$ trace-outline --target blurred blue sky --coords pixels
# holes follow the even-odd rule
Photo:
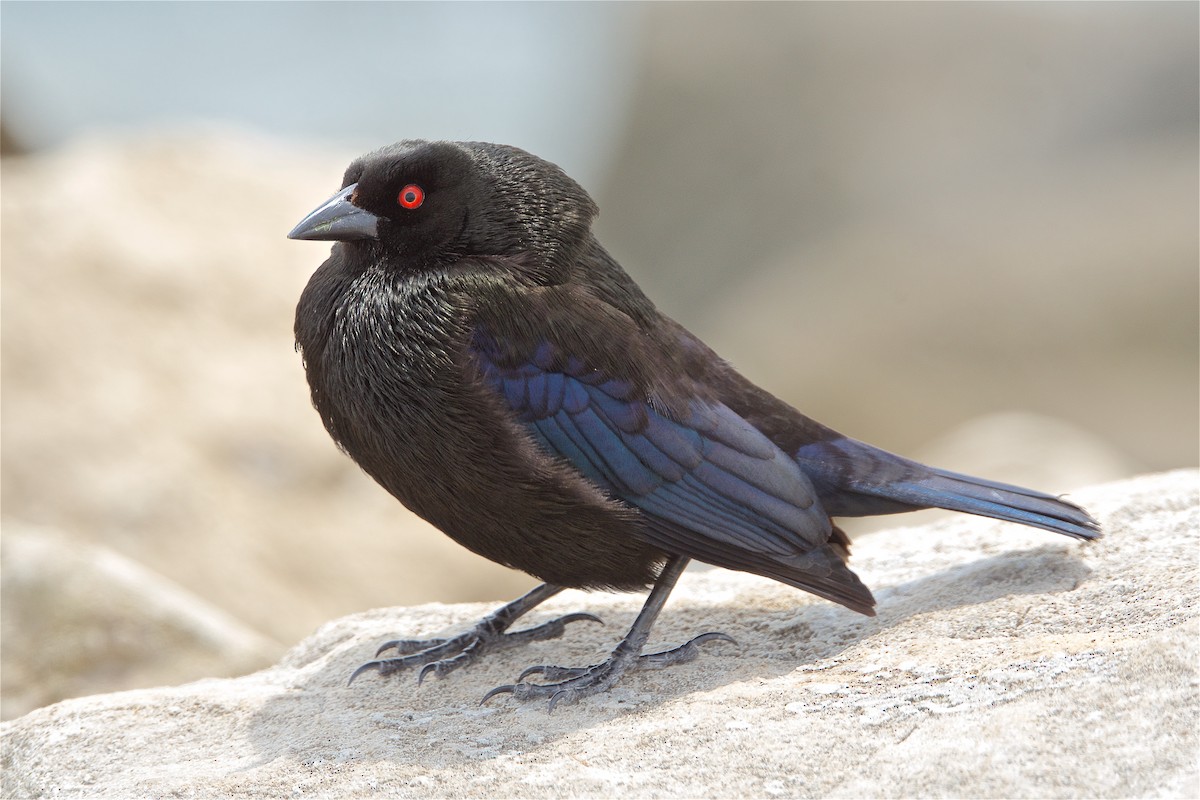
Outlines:
[[[328,141],[359,152],[406,137],[492,140],[517,143],[559,163],[586,183],[601,174],[626,118],[635,58],[636,5],[595,3],[110,2],[4,2],[0,8],[3,120],[8,133],[24,146],[37,148],[59,144],[90,129],[230,121],[294,139]]]

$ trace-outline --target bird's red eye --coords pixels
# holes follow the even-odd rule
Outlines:
[[[421,187],[415,184],[408,184],[401,189],[398,195],[397,200],[398,204],[407,209],[415,209],[421,206],[425,198],[425,194]]]

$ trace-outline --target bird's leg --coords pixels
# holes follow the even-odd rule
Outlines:
[[[698,644],[712,640],[735,641],[725,634],[712,632],[700,635],[673,649],[645,655],[641,653],[656,619],[689,559],[677,555],[667,562],[631,629],[605,662],[581,668],[568,668],[546,665],[531,667],[520,675],[517,683],[497,687],[486,694],[481,704],[498,694],[510,693],[520,700],[549,696],[549,710],[562,701],[570,702],[609,689],[628,670],[640,667],[659,668],[692,660],[698,655]],[[553,682],[542,684],[528,683],[523,680],[532,674],[540,674]]]
[[[424,665],[418,675],[419,684],[431,673],[441,677],[472,662],[484,652],[505,649],[530,642],[556,638],[562,635],[568,623],[583,620],[602,622],[599,618],[587,613],[572,613],[531,628],[511,633],[505,632],[517,619],[547,599],[560,592],[563,587],[550,584],[542,584],[484,618],[471,629],[455,637],[423,640],[394,640],[384,643],[376,652],[376,658],[361,665],[350,676],[351,683],[362,673],[371,670],[387,675],[413,666]],[[398,652],[396,657],[381,659],[377,657],[392,648]]]

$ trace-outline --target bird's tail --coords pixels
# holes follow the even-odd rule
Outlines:
[[[1093,539],[1100,536],[1099,524],[1084,509],[1057,497],[1029,489],[929,467],[848,438],[840,438],[807,444],[797,451],[796,458],[815,485],[827,512],[832,516],[860,516],[902,512],[934,507],[974,514],[1028,525],[1082,539]]]

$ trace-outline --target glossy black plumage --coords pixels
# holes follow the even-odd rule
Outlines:
[[[871,615],[875,603],[869,591],[847,567],[848,541],[829,517],[890,513],[937,506],[1019,522],[1085,539],[1099,535],[1095,521],[1074,505],[1041,493],[930,468],[843,437],[751,384],[689,332],[661,314],[589,232],[596,207],[585,191],[556,167],[516,148],[490,144],[408,141],[359,158],[346,172],[342,192],[295,228],[292,237],[339,240],[304,292],[297,309],[296,332],[316,408],[336,442],[402,503],[475,552],[560,587],[634,589],[650,585],[669,560],[673,577],[689,558],[771,577]],[[670,586],[667,582],[618,654],[597,671],[564,670],[548,690],[526,682],[503,688],[525,695],[580,696],[609,686],[635,659]],[[472,653],[502,641],[506,627],[544,597],[510,608],[502,626],[476,630]],[[414,663],[447,664],[443,644],[438,652],[370,663],[384,671]],[[664,661],[692,657],[687,644]]]

